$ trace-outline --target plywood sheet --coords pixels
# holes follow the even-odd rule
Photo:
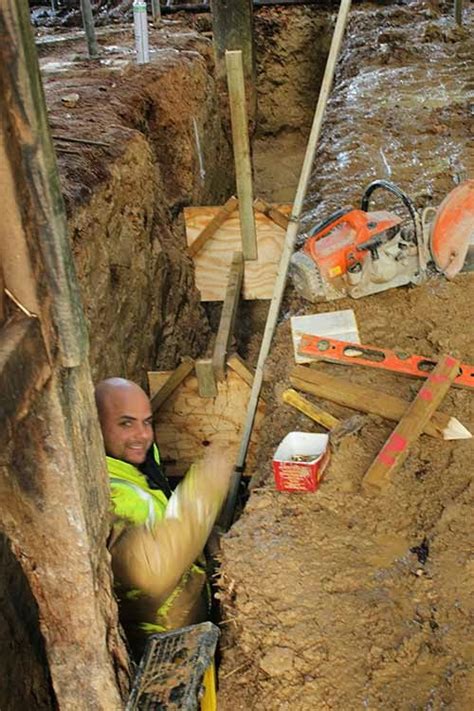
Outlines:
[[[235,210],[213,236],[194,257],[196,273],[196,284],[201,293],[201,301],[218,301],[224,298],[233,251],[241,251],[240,222],[238,210]],[[270,299],[273,294],[273,289],[284,241],[285,231],[259,211],[255,211],[258,252],[258,259],[245,262],[242,294],[244,299]],[[184,210],[188,246],[192,244],[202,230],[220,209],[219,207],[191,207]],[[278,209],[285,214],[290,214],[292,205],[277,205]]]
[[[189,374],[186,378],[162,405],[159,411],[155,428],[155,434],[162,457],[190,463],[202,455],[205,448],[205,442],[218,442],[237,453],[251,389],[237,373],[228,369],[225,381],[217,383],[218,395],[214,398],[203,398],[199,396],[197,379],[194,374]],[[264,403],[260,401],[258,407],[247,459],[247,472],[252,473],[254,458],[255,446],[264,412]],[[162,386],[172,371],[164,372],[149,372],[148,377],[151,397]]]

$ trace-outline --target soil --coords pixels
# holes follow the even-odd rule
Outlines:
[[[351,308],[355,311],[362,342],[434,357],[449,351],[465,362],[474,362],[472,328],[473,274],[462,274],[450,282],[439,276],[420,286],[399,288],[356,301],[347,299],[315,305],[303,301],[289,286],[265,373],[264,391],[268,407],[251,494],[244,511],[223,542],[220,594],[224,612],[219,709],[302,709],[452,709],[463,711],[471,708],[474,691],[472,511],[474,500],[472,439],[449,442],[422,435],[412,447],[406,462],[383,495],[368,497],[361,492],[362,478],[394,426],[384,419],[365,415],[362,430],[344,437],[334,450],[320,490],[314,494],[286,494],[275,491],[270,461],[278,443],[290,430],[318,431],[317,425],[280,402],[293,365],[289,316]],[[474,176],[472,104],[472,14],[465,10],[465,27],[456,27],[448,16],[428,3],[411,3],[407,6],[359,6],[353,9],[305,208],[304,226],[346,204],[357,204],[363,189],[373,178],[388,178],[406,190],[420,207],[438,203],[459,181]],[[419,387],[418,381],[377,370],[321,364],[322,371],[412,400]],[[451,388],[441,407],[474,431],[473,393],[471,389]],[[317,403],[342,420],[355,412],[323,401]],[[256,337],[248,352],[256,358],[259,343]],[[276,196],[280,192],[279,170],[274,169]]]
[[[174,368],[185,354],[196,357],[205,350],[210,329],[194,283],[192,260],[186,255],[182,206],[194,204],[220,204],[230,195],[234,178],[229,144],[217,108],[218,98],[212,72],[212,43],[179,21],[165,21],[160,29],[150,29],[151,63],[145,68],[134,65],[133,35],[130,27],[98,30],[101,59],[91,63],[84,55],[84,42],[80,34],[38,30],[38,46],[51,128],[55,144],[72,245],[89,329],[93,377],[97,379],[117,373],[146,384],[146,370]],[[81,143],[81,139],[99,141],[100,145]]]

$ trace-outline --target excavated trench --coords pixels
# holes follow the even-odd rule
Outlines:
[[[189,205],[222,204],[235,190],[227,117],[220,115],[221,100],[213,76],[213,59],[209,15],[177,16],[151,32],[152,64],[138,69],[133,62],[133,39],[130,27],[99,28],[98,39],[103,55],[100,63],[87,62],[84,42],[78,29],[36,29],[37,44],[52,134],[55,145],[72,246],[90,338],[90,363],[95,380],[118,373],[146,385],[146,370],[174,368],[183,356],[204,355],[219,306],[204,311],[194,284],[193,264],[186,252],[182,207]],[[301,7],[292,12],[269,9],[256,13],[260,110],[256,157],[257,187],[261,197],[268,197],[279,179],[283,200],[291,200],[298,173],[296,164],[301,158],[327,50],[329,13]],[[5,672],[0,678],[0,709],[11,711],[21,708],[50,709],[55,707],[38,620],[38,610],[8,541],[2,537],[0,544],[0,601],[0,654]],[[247,352],[256,328],[262,331],[267,305],[263,301],[254,308],[249,302],[244,305],[238,331],[243,353]],[[288,143],[287,158],[277,178],[269,168],[278,153],[277,133]],[[291,96],[292,112],[285,115],[285,96]]]
[[[390,430],[386,421],[368,416],[362,431],[341,441],[318,494],[305,496],[276,494],[270,478],[270,460],[276,444],[290,429],[314,430],[314,425],[279,402],[293,363],[288,315],[354,307],[363,340],[430,355],[449,350],[466,361],[473,361],[470,304],[474,295],[471,275],[462,275],[451,283],[439,279],[417,288],[392,291],[359,302],[307,305],[289,288],[265,376],[265,394],[269,405],[259,447],[256,483],[244,513],[223,542],[220,594],[223,609],[219,709],[468,709],[474,692],[472,626],[471,444],[420,439],[387,500],[367,501],[360,493],[360,478]],[[179,16],[152,31],[152,65],[141,69],[130,63],[132,40],[129,28],[99,35],[105,60],[92,68],[79,41],[38,44],[50,119],[55,142],[72,243],[90,335],[93,377],[120,374],[146,384],[146,370],[175,368],[181,356],[205,354],[218,308],[202,308],[185,244],[182,208],[188,205],[221,204],[235,189],[228,129],[214,81],[209,16]],[[440,200],[459,178],[472,177],[472,46],[468,39],[473,20],[466,9],[466,29],[456,28],[437,6],[414,2],[408,6],[358,5],[353,11],[307,199],[306,220],[313,220],[356,198],[372,177],[390,177],[412,195],[419,206]],[[264,8],[255,13],[259,111],[253,144],[256,194],[283,203],[293,198],[335,18],[332,10],[302,7]],[[36,615],[24,613],[33,607],[16,567],[4,564],[12,572],[1,580],[0,599],[16,598],[18,605],[2,605],[0,658],[10,659],[11,678],[22,679],[15,687],[0,684],[0,708],[53,708],[42,648],[34,630]],[[241,354],[255,363],[268,304],[244,304],[238,327]],[[390,375],[354,372],[354,380],[412,398],[415,385]],[[471,393],[458,389],[449,394],[446,405],[468,427],[474,427]],[[412,551],[426,538],[429,558],[422,565]],[[102,145],[72,142],[69,138],[99,140]],[[343,417],[353,413],[334,406],[332,414]],[[32,619],[28,631],[20,620]]]

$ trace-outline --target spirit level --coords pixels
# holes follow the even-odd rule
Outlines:
[[[387,370],[412,376],[427,377],[436,366],[436,360],[421,356],[408,354],[401,351],[395,351],[372,346],[367,346],[349,342],[304,334],[301,339],[298,351],[300,355],[316,360],[321,360],[352,365],[363,365]],[[474,389],[474,366],[461,363],[459,375],[454,380],[455,385]]]

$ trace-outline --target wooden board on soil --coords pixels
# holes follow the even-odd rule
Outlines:
[[[201,293],[201,301],[219,301],[224,299],[233,252],[242,250],[239,213],[237,208],[213,236],[194,257],[196,273],[196,284]],[[271,299],[285,236],[285,230],[276,224],[268,217],[259,211],[255,210],[258,252],[258,259],[245,262],[242,294],[244,299]],[[220,207],[190,207],[184,209],[187,242],[190,246],[205,227],[220,209]],[[291,205],[276,205],[283,214],[290,215]]]
[[[195,373],[188,375],[185,379],[160,407],[155,428],[155,434],[162,458],[175,461],[188,465],[203,454],[206,444],[216,442],[224,445],[229,449],[234,449],[237,454],[251,387],[235,372],[228,367],[225,380],[217,383],[218,395],[214,398],[200,398],[198,390],[198,382]],[[246,474],[251,474],[255,455],[255,447],[264,411],[264,404],[260,399],[247,458]],[[172,371],[148,372],[149,387],[151,396],[159,389],[170,375]]]

